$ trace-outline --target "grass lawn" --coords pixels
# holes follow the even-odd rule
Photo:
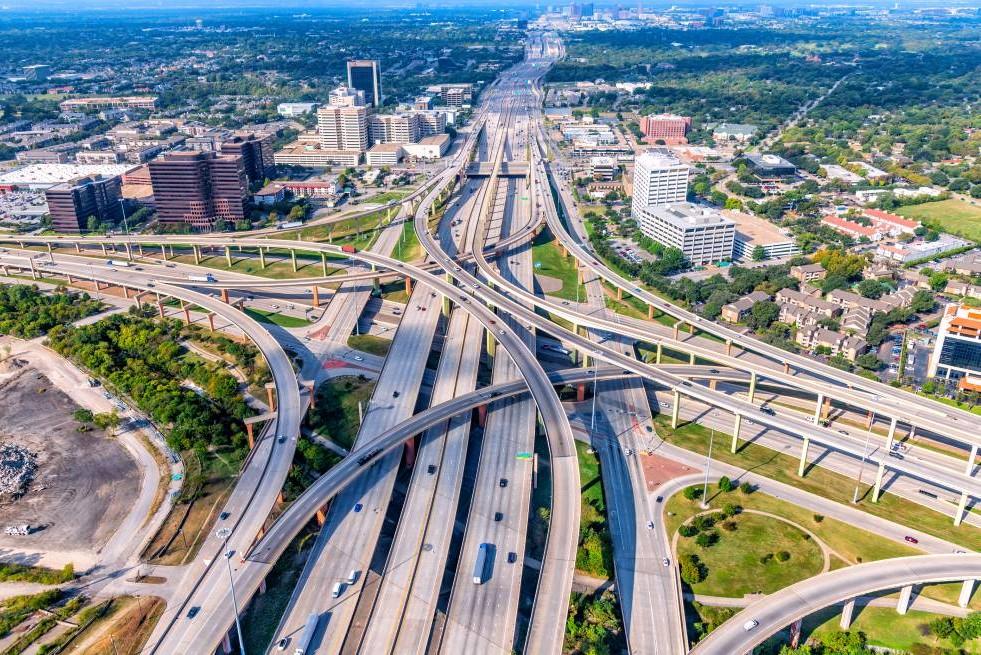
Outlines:
[[[360,401],[366,409],[376,383],[366,377],[354,376],[344,376],[323,382],[317,389],[316,407],[311,409],[307,416],[311,429],[325,436],[344,448],[350,450],[360,429],[358,406]]]
[[[409,189],[404,189],[402,190],[389,190],[364,199],[364,203],[379,204],[385,204],[392,201],[400,200],[407,196],[413,190]]]
[[[738,597],[759,591],[770,593],[820,573],[823,567],[823,557],[820,547],[802,530],[774,518],[750,513],[741,513],[726,521],[737,526],[734,531],[721,528],[722,514],[714,514],[718,522],[711,530],[719,535],[719,542],[707,547],[699,547],[693,538],[680,537],[678,544],[678,555],[695,554],[708,570],[704,581],[691,585],[694,593],[731,597]],[[789,559],[781,563],[774,555],[782,550],[790,554]]]
[[[258,321],[277,325],[284,328],[300,328],[312,325],[311,322],[305,319],[284,314],[271,311],[252,308],[246,308],[245,313],[254,319]]]
[[[577,271],[574,257],[563,257],[559,246],[552,236],[547,230],[543,230],[534,240],[532,250],[535,273],[554,278],[562,282],[562,288],[556,291],[546,292],[547,295],[575,301],[577,297]],[[579,292],[579,299],[585,299],[585,291],[580,285]]]
[[[391,340],[373,335],[351,335],[348,339],[348,345],[353,348],[371,354],[383,357],[387,355],[392,344]]]
[[[951,233],[959,235],[977,242],[981,242],[981,207],[974,206],[954,198],[944,200],[900,207],[893,210],[898,214],[908,218],[917,220]]]
[[[850,504],[855,482],[850,478],[816,466],[811,467],[804,478],[797,477],[798,460],[796,456],[784,455],[759,445],[742,442],[737,453],[731,453],[727,447],[729,436],[719,434],[723,447],[713,449],[713,456],[720,460],[844,504]],[[917,528],[925,532],[975,550],[981,549],[981,530],[965,524],[954,528],[951,517],[885,492],[877,504],[869,500],[869,480],[863,484],[864,494],[858,508],[871,514]],[[659,414],[654,418],[658,432],[667,441],[685,449],[704,454],[707,450],[709,430],[700,425],[689,423],[672,432],[670,428],[670,418]]]
[[[613,576],[613,550],[606,517],[606,511],[598,455],[587,452],[590,446],[577,441],[576,446],[582,484],[580,540],[576,558],[576,569],[596,578],[608,578]]]
[[[404,223],[400,241],[396,246],[393,253],[394,257],[400,261],[408,263],[418,261],[424,258],[425,253],[419,241],[414,228],[414,223],[411,221]]]
[[[373,211],[362,216],[348,218],[336,221],[302,228],[299,232],[300,237],[305,241],[336,241],[349,237],[371,238],[371,234],[383,225],[389,217],[394,218],[397,214],[397,209]],[[355,243],[360,239],[355,238]]]
[[[916,644],[923,644],[936,648],[953,649],[945,652],[964,652],[972,655],[981,654],[981,640],[975,640],[962,646],[963,651],[955,651],[953,645],[947,639],[939,639],[929,634],[925,636],[920,628],[938,616],[933,614],[912,610],[905,615],[900,615],[893,608],[861,607],[857,605],[850,630],[863,632],[867,635],[869,645],[877,646],[907,652]],[[830,608],[805,619],[802,626],[802,637],[812,636],[819,638],[839,631],[840,608]]]
[[[251,253],[246,258],[233,252],[232,267],[227,266],[227,261],[223,255],[207,256],[201,258],[199,265],[205,267],[222,271],[228,271],[273,279],[294,279],[323,276],[323,270],[319,256],[315,259],[308,256],[297,256],[297,271],[293,271],[291,259],[288,254],[284,258],[273,254],[266,254],[266,269],[262,268],[258,256]],[[193,255],[181,255],[175,257],[172,261],[190,264],[194,264]],[[327,275],[331,275],[344,269],[327,266]]]

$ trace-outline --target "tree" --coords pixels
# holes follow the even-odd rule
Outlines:
[[[82,423],[92,423],[94,418],[93,412],[87,409],[81,408],[73,411],[73,417],[77,422]]]
[[[869,353],[866,353],[857,357],[855,361],[856,364],[861,367],[873,371],[877,371],[882,367],[882,363],[873,351]]]
[[[935,291],[941,291],[946,287],[949,277],[946,273],[938,271],[930,275],[928,279],[931,288]]]
[[[865,298],[876,299],[880,298],[885,292],[885,285],[877,280],[871,279],[867,279],[861,281],[857,286],[857,292]]]
[[[755,330],[761,330],[767,328],[771,325],[779,318],[780,308],[775,302],[769,301],[763,301],[753,304],[748,321],[749,326]]]
[[[702,493],[702,488],[695,486],[691,486],[685,488],[683,492],[684,497],[688,500],[695,500],[701,497]]]
[[[925,290],[918,290],[911,301],[910,309],[915,313],[923,313],[932,311],[936,304],[934,296],[929,292]]]
[[[765,248],[761,245],[757,245],[752,252],[752,257],[753,261],[764,261],[767,257]]]
[[[718,482],[718,487],[720,491],[726,493],[730,492],[734,490],[735,486],[731,479],[726,476],[721,476]]]
[[[680,567],[680,572],[682,581],[689,585],[697,584],[705,579],[707,572],[706,567],[702,564],[697,555],[691,554],[681,555],[679,563]]]

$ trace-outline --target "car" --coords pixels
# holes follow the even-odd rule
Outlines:
[[[840,429],[837,432],[843,435],[848,436],[849,434],[847,431]]]
[[[503,520],[503,513],[498,511],[499,512],[495,512],[494,516],[494,520],[495,522],[499,522]]]
[[[187,619],[192,619],[200,612],[201,606],[193,606],[188,610],[187,615]]]
[[[354,355],[352,358],[356,361],[363,361],[364,359],[364,357],[359,355]]]
[[[279,435],[277,440],[279,444],[282,444],[286,442],[286,436],[284,435]]]
[[[719,369],[712,368],[709,372],[712,374],[718,374],[720,373]]]
[[[505,478],[500,478],[499,483],[499,487],[503,488],[507,487],[509,481]]]
[[[904,538],[905,541],[912,544],[918,544],[918,539],[912,536],[908,535],[907,534]]]
[[[219,518],[221,520],[225,520],[229,518],[230,514],[229,512],[225,511],[224,511],[220,513]]]
[[[656,503],[662,503],[663,501],[663,496],[657,496],[656,499]]]
[[[398,398],[400,396],[400,392],[398,390],[394,390],[392,395],[393,395],[394,398]]]
[[[517,560],[517,556],[516,552],[512,551],[511,550],[508,554],[507,559],[508,563],[513,563]]]
[[[427,470],[428,474],[432,475],[436,473],[437,468],[435,464],[432,464],[428,465]]]
[[[363,508],[363,504],[361,503],[356,503],[353,508],[353,512],[357,513],[361,512]]]
[[[477,283],[472,283],[471,286],[475,289],[479,289],[480,287],[481,286]]]
[[[284,637],[278,641],[277,646],[277,650],[281,651],[285,651],[288,646],[290,642],[290,637]]]
[[[437,295],[437,293],[435,292],[431,292],[431,297],[435,298]]]
[[[744,623],[743,628],[746,632],[751,631],[756,628],[759,624],[758,620],[752,619]]]
[[[646,525],[648,529],[653,529],[654,527],[654,525],[653,521],[649,521],[651,520],[647,521]]]
[[[663,558],[662,559],[662,564],[665,568],[666,567],[670,566],[670,562],[669,558],[665,557]]]
[[[768,407],[760,407],[760,412],[771,416],[775,415],[775,411],[772,408]]]

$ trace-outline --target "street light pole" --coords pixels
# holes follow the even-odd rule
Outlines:
[[[712,429],[710,435],[710,442],[706,459],[705,474],[703,486],[703,490],[701,507],[703,510],[708,508],[707,495],[707,491],[710,469],[711,456],[714,439],[714,429]]]
[[[246,655],[245,647],[241,629],[238,606],[234,588],[234,583],[231,570],[230,560],[235,551],[230,550],[225,553],[226,565],[228,573],[232,600],[235,617],[236,629],[239,643],[239,647],[241,655]]]
[[[597,396],[597,381],[598,369],[597,362],[594,355],[593,368],[594,368],[593,391],[591,417],[591,432],[595,431],[596,400]]]
[[[124,231],[127,236],[129,235],[127,218],[125,210],[124,199],[119,197],[118,201],[121,207],[122,215],[124,226]]]
[[[859,494],[859,489],[861,484],[864,467],[867,458],[867,454],[871,435],[871,427],[867,433],[867,437],[863,449],[863,454],[856,484],[853,495],[852,503],[857,505]]]

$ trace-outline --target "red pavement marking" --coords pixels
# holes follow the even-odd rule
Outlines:
[[[323,362],[322,367],[325,370],[340,368],[345,368],[348,364],[341,360],[331,359]]]
[[[652,492],[672,479],[696,472],[698,469],[694,468],[660,455],[648,455],[641,453],[641,460],[646,481],[647,491]]]

